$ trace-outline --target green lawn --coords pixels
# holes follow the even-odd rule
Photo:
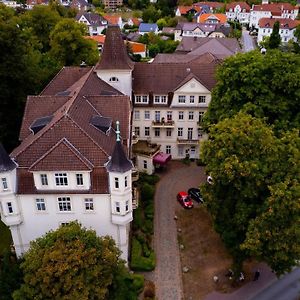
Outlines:
[[[4,251],[5,249],[9,249],[12,242],[11,234],[9,229],[0,219],[0,256]]]

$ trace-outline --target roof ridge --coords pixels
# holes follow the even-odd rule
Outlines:
[[[36,165],[44,159],[51,153],[61,144],[63,144],[67,146],[77,158],[89,168],[93,167],[94,166],[86,157],[82,155],[78,149],[65,137],[63,137],[53,146],[47,151],[37,160],[28,168],[29,170],[36,166]],[[84,159],[83,159],[80,157],[81,155]],[[85,158],[86,161],[84,161]]]
[[[47,89],[48,85],[49,87],[50,85],[58,76],[63,70],[64,68],[65,70],[66,66],[63,66],[59,71],[50,81],[44,88],[41,92],[40,95],[44,93],[43,92]]]

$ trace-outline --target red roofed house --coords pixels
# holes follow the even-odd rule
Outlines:
[[[127,158],[130,152],[131,112],[131,105],[127,87],[129,86],[131,95],[131,76],[133,65],[126,52],[119,28],[115,26],[107,30],[107,42],[101,59],[95,67],[64,67],[45,88],[39,96],[28,96],[20,133],[20,145],[8,156],[1,144],[0,147],[0,194],[1,220],[10,228],[16,253],[19,256],[27,250],[31,241],[41,236],[47,232],[71,221],[78,220],[85,227],[94,229],[99,236],[111,235],[122,252],[122,258],[128,259],[129,226],[132,219],[132,162]]]
[[[273,31],[273,27],[276,21],[278,21],[280,25],[279,30],[279,35],[280,33],[282,43],[286,43],[290,40],[295,40],[294,33],[296,29],[296,28],[300,23],[300,21],[290,19],[274,18],[264,18],[260,19],[259,24],[257,42],[262,42],[265,37],[269,37]]]
[[[241,23],[242,24],[249,24],[250,16],[250,6],[245,2],[232,2],[226,5],[226,15],[228,20],[231,21],[237,21]]]
[[[123,5],[123,0],[103,0],[103,5],[104,3],[105,8],[112,9],[116,9],[118,7]]]
[[[175,13],[176,16],[185,16],[191,13],[191,14],[195,15],[193,14],[197,13],[201,11],[201,8],[198,6],[193,5],[191,6],[178,6]]]
[[[122,29],[124,25],[122,20],[121,16],[115,15],[103,15],[104,19],[106,19],[109,25],[117,25]]]
[[[270,4],[269,5],[268,0],[264,0],[262,5],[254,5],[251,10],[250,15],[250,19],[249,23],[250,27],[256,28],[258,29],[259,20],[262,18],[289,18],[295,20],[298,14],[299,9],[289,3],[274,3]]]
[[[203,14],[197,17],[197,23],[215,24],[225,24],[227,22],[227,18],[225,14],[221,14],[215,13],[217,14],[213,14],[207,13],[209,14]]]
[[[122,258],[128,260],[129,231],[134,205],[132,193],[132,174],[133,166],[129,158],[134,160],[139,170],[152,174],[155,165],[165,165],[171,157],[181,159],[185,157],[198,158],[201,145],[200,141],[205,138],[201,125],[202,119],[211,99],[211,91],[216,84],[215,71],[221,61],[213,55],[207,53],[199,60],[189,60],[185,62],[151,63],[134,63],[128,57],[119,26],[108,26],[105,45],[99,61],[95,67],[64,67],[38,96],[28,96],[20,133],[20,144],[9,156],[0,144],[0,206],[1,220],[10,228],[15,249],[18,256],[27,251],[31,241],[56,228],[63,224],[77,220],[85,227],[94,229],[99,236],[111,235],[122,252]]]

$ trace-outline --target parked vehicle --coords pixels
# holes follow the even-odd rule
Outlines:
[[[191,208],[193,207],[193,203],[192,200],[186,192],[182,191],[177,194],[177,199],[181,205],[185,208]]]
[[[200,189],[196,188],[190,188],[188,191],[188,195],[197,202],[199,203],[203,203],[204,201],[200,191]]]

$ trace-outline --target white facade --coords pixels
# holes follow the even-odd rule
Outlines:
[[[247,12],[246,9],[243,9],[239,6],[241,5],[236,5],[233,10],[231,7],[227,12],[226,10],[226,16],[229,21],[233,21],[237,20],[239,23],[244,24],[248,24],[250,20],[250,12]]]
[[[89,34],[90,36],[101,35],[104,29],[107,28],[107,22],[106,20],[104,25],[104,23],[98,26],[94,26],[91,24],[90,23],[84,15],[81,15],[81,16],[78,21],[80,23],[87,25]]]
[[[291,29],[289,28],[285,28],[283,29],[279,29],[279,34],[281,38],[281,42],[283,43],[287,43],[291,40],[295,41],[294,33],[296,29],[296,28]],[[272,33],[273,29],[272,27],[262,28],[259,27],[258,31],[257,42],[262,42],[265,37],[270,37],[271,33]]]
[[[2,173],[0,178],[7,178],[8,185],[8,189],[1,191],[1,218],[4,223],[9,226],[11,231],[16,253],[19,256],[28,250],[31,241],[43,235],[48,231],[57,229],[60,225],[77,220],[85,227],[94,229],[99,236],[109,235],[113,237],[117,245],[122,252],[122,258],[127,260],[128,256],[128,252],[129,224],[132,220],[132,203],[131,180],[131,170],[123,174],[115,173],[109,173],[110,190],[110,194],[89,194],[81,193],[75,194],[76,190],[89,188],[90,182],[90,178],[89,173],[83,174],[83,186],[79,186],[75,174],[80,174],[83,172],[43,172],[34,174],[35,185],[38,190],[42,190],[40,175],[47,175],[48,185],[43,190],[52,190],[51,194],[43,194],[43,193],[27,195],[18,195],[14,193],[15,177],[16,170],[12,170],[10,174]],[[55,185],[55,174],[67,174],[68,184],[61,186]],[[118,178],[119,186],[114,185],[115,178]],[[66,189],[73,193],[65,193]]]
[[[132,71],[131,69],[123,70],[109,70],[97,69],[97,76],[104,81],[119,91],[128,96],[129,96],[131,100],[132,93]]]
[[[161,145],[161,151],[168,154],[171,154],[173,159],[181,159],[187,156],[195,159],[199,159],[200,141],[206,138],[201,129],[201,121],[211,99],[211,94],[209,90],[205,88],[202,84],[195,79],[192,79],[179,88],[174,93],[173,100],[170,106],[167,105],[167,95],[153,95],[153,106],[149,107],[135,107],[133,117],[133,130],[135,134],[141,140],[149,140],[153,143]],[[144,168],[143,158],[140,158],[138,165],[139,170],[149,168]],[[135,95],[135,104],[138,96],[144,95]],[[165,107],[161,106],[165,102]],[[155,108],[156,102],[158,106]],[[150,172],[152,170],[146,170]]]

